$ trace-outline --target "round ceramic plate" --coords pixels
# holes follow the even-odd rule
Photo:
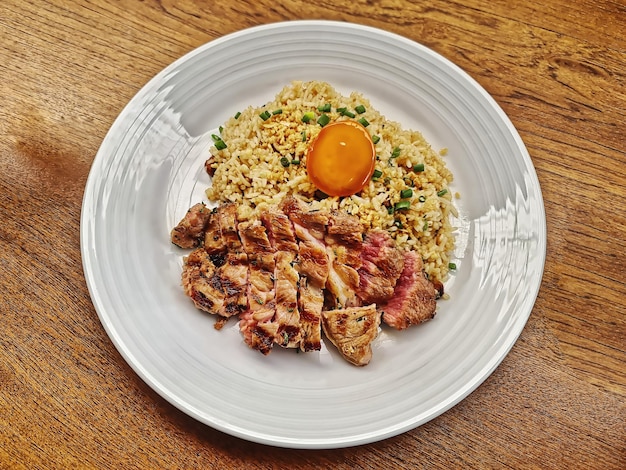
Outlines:
[[[382,30],[346,23],[319,21],[300,21],[265,25],[221,37],[189,53],[159,73],[131,100],[110,129],[95,159],[86,185],[81,220],[81,243],[85,275],[95,308],[110,338],[139,376],[172,404],[203,423],[230,434],[261,443],[294,448],[333,448],[373,442],[410,430],[438,416],[468,395],[492,373],[514,344],[530,315],[540,284],[545,258],[546,232],[544,208],[536,173],[521,138],[499,106],[477,83],[455,65],[420,44]],[[214,130],[232,115],[250,105],[261,106],[292,80],[325,80],[345,95],[354,90],[363,93],[387,118],[421,131],[436,149],[448,147],[447,164],[455,176],[453,190],[459,192],[455,261],[458,269],[445,284],[451,300],[440,301],[437,315],[432,321],[399,333],[384,327],[373,345],[373,359],[368,366],[359,369],[342,360],[331,347],[307,354],[277,348],[267,357],[245,346],[234,320],[217,332],[212,317],[196,309],[182,291],[180,276],[184,251],[170,244],[169,233],[192,204],[205,199],[204,192],[210,181],[203,168]]]

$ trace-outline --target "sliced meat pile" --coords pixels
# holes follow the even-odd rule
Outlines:
[[[171,233],[171,242],[182,248],[195,248],[184,260],[182,279],[184,290],[198,308],[217,316],[216,328],[220,329],[230,317],[237,317],[244,341],[252,348],[267,355],[275,345],[307,351],[321,350],[322,331],[346,360],[358,366],[366,365],[372,356],[371,343],[377,337],[381,321],[392,327],[400,330],[432,318],[435,314],[438,291],[425,276],[421,259],[416,252],[399,250],[387,232],[378,229],[365,234],[359,219],[344,212],[311,210],[307,204],[290,195],[280,205],[263,212],[256,220],[237,221],[236,205],[227,203],[211,210],[202,203],[193,206]]]

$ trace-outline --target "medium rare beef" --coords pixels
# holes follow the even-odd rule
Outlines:
[[[387,300],[394,294],[394,290],[397,280],[402,272],[404,264],[403,252],[396,247],[394,241],[387,232],[380,230],[372,230],[366,236],[362,244],[361,255],[362,265],[359,269],[359,283],[357,294],[363,304],[378,304]]]
[[[410,251],[404,253],[404,267],[396,285],[393,296],[386,302],[378,306],[382,314],[384,323],[399,330],[427,321],[435,316],[437,291],[431,282],[424,276],[422,260],[416,252]]]
[[[322,312],[322,323],[324,332],[329,339],[337,348],[343,357],[354,365],[363,366],[370,362],[372,355],[371,343],[377,337],[380,323],[380,314],[373,305],[362,307],[355,307],[326,311]]]
[[[211,211],[204,203],[198,203],[191,207],[176,227],[170,233],[171,242],[182,248],[194,248],[200,246],[204,238],[207,223],[208,223]]]

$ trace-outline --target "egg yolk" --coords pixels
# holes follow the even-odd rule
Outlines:
[[[339,121],[323,127],[308,149],[307,158],[307,172],[312,183],[320,190],[330,196],[348,196],[359,192],[365,185],[373,174],[375,162],[375,147],[367,130],[359,123],[352,121]]]

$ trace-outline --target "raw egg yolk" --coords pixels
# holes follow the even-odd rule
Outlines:
[[[375,147],[367,130],[359,123],[352,121],[339,121],[323,127],[308,149],[307,158],[307,173],[312,183],[320,190],[330,196],[348,196],[359,192],[365,185],[373,174],[375,162]]]

